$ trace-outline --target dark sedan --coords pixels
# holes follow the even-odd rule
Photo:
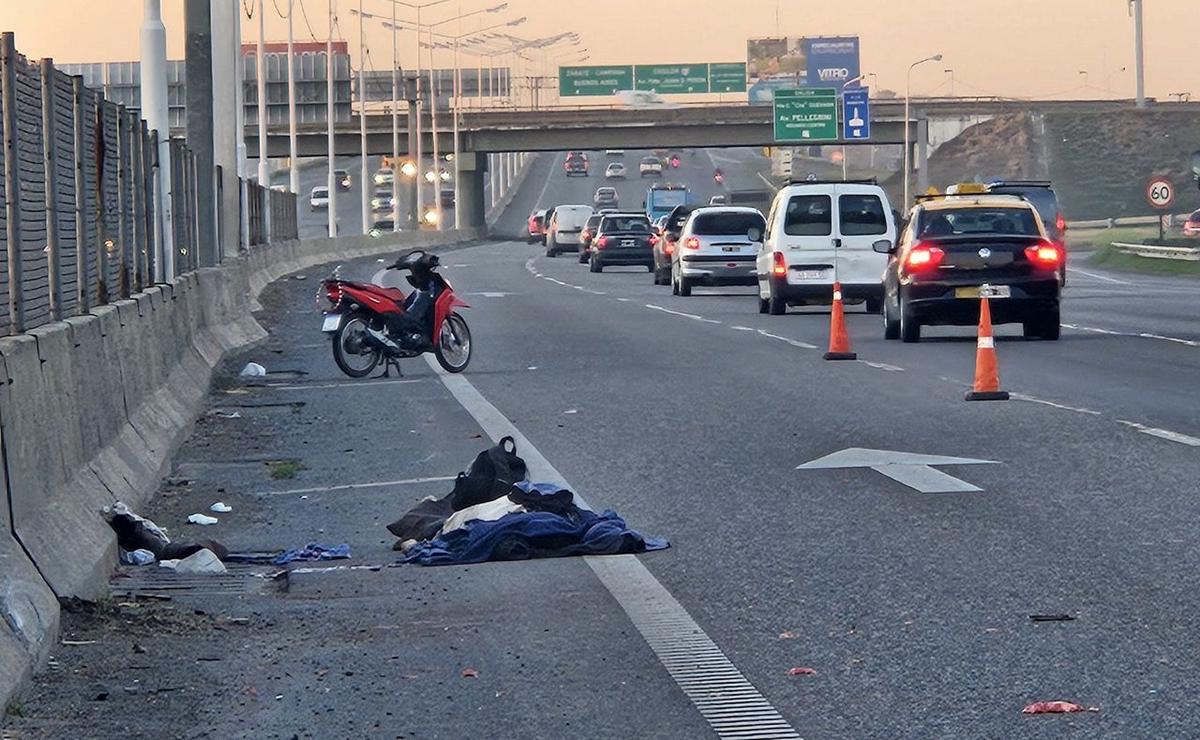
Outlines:
[[[875,249],[891,254],[884,276],[884,310],[885,338],[919,342],[923,325],[973,325],[979,321],[980,296],[989,296],[993,323],[1022,323],[1024,336],[1055,340],[1060,336],[1061,269],[1064,258],[1063,247],[1048,234],[1034,206],[1019,196],[977,195],[928,198],[914,207],[898,246],[882,241]]]
[[[651,272],[654,268],[653,248],[658,238],[652,233],[650,221],[646,215],[638,213],[612,213],[603,216],[592,239],[589,260],[589,271],[594,272],[602,272],[605,266],[645,266]]]

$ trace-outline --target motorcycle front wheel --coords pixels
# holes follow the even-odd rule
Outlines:
[[[355,313],[349,316],[344,320],[332,339],[334,360],[340,370],[348,376],[354,378],[362,378],[368,376],[376,367],[382,358],[380,350],[369,345],[366,340],[367,318],[362,314]]]
[[[460,373],[465,370],[470,361],[472,349],[470,331],[464,318],[456,312],[452,312],[445,320],[442,325],[438,345],[435,350],[435,355],[442,368],[451,373]]]

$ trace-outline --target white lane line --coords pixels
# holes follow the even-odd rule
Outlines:
[[[1068,268],[1068,273],[1076,273],[1091,278],[1115,284],[1126,285],[1134,285],[1134,283],[1127,281],[1114,278],[1105,275],[1094,273],[1076,268]]]
[[[729,327],[736,331],[748,331],[752,332],[755,331],[753,327],[749,327],[737,325]]]
[[[275,384],[269,383],[262,386],[275,390],[288,391],[300,391],[319,390],[339,388],[368,388],[386,385],[420,383],[423,379],[389,379],[354,381],[343,381],[319,384]]]
[[[630,302],[633,300],[632,299],[624,297],[617,297],[618,302]]]
[[[1118,419],[1118,423],[1132,428],[1145,434],[1178,443],[1194,447],[1200,447],[1200,438],[1163,429],[1150,427],[1136,422]]]
[[[676,311],[660,306],[652,304],[645,304],[646,308],[677,316],[699,321],[704,319],[699,315]]]
[[[766,332],[765,330],[760,329],[756,332],[762,336],[784,342],[794,347],[805,349],[817,350],[819,348],[815,345]]]
[[[768,737],[795,740],[801,737],[744,676],[679,603],[634,555],[583,558],[622,608],[669,673],[720,738],[746,740]],[[450,392],[493,440],[512,436],[534,479],[560,484],[569,490],[576,491],[519,429],[493,405],[463,376],[446,373],[430,355],[424,357]],[[716,711],[736,699],[739,711],[732,713]]]
[[[542,209],[542,204],[549,186],[553,178],[552,176],[555,171],[559,161],[559,157],[564,155],[555,155],[547,175],[546,180],[535,204],[535,210],[539,210]]]
[[[1039,404],[1063,410],[1097,416],[1101,416],[1103,412],[1081,407],[1075,407],[1019,393],[1014,392],[1009,395],[1015,400]]]
[[[421,484],[428,483],[452,481],[456,480],[456,476],[435,476],[395,480],[303,488],[291,489],[276,491],[260,491],[249,494],[255,496],[275,496],[312,494],[373,488],[379,488]]]
[[[1191,347],[1200,347],[1200,341],[1144,332],[1125,332],[1093,327],[1070,324],[1062,324],[1063,328],[1113,336],[1148,339],[1173,343]]]
[[[859,363],[878,369],[890,372],[904,372],[905,368],[889,364],[862,360],[858,360]]]

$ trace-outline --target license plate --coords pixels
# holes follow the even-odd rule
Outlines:
[[[977,299],[982,297],[995,298],[1011,298],[1011,287],[1007,285],[996,285],[994,286],[984,286],[962,287],[955,289],[955,298]]]
[[[325,314],[323,321],[322,328],[322,332],[335,332],[339,328],[341,317],[341,315],[336,313]]]
[[[737,246],[726,246],[721,248],[723,252],[740,252],[741,248]]]
[[[796,282],[810,280],[818,280],[824,278],[825,272],[821,270],[802,270],[796,271],[789,271],[789,281]]]

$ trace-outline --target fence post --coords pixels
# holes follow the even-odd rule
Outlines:
[[[72,106],[73,136],[75,155],[74,167],[75,171],[74,215],[76,235],[76,295],[80,314],[87,313],[90,308],[90,297],[88,289],[88,252],[90,245],[87,237],[85,208],[86,198],[85,172],[84,165],[86,146],[84,131],[84,85],[82,76],[73,76],[72,81]]]
[[[138,115],[130,112],[129,116],[131,149],[131,165],[132,173],[131,182],[132,188],[133,226],[134,230],[132,247],[133,284],[135,292],[141,292],[144,288],[144,273],[146,234],[145,221],[145,187],[144,134],[143,125]]]
[[[49,305],[51,321],[62,320],[62,289],[60,269],[60,244],[58,228],[57,178],[56,174],[57,146],[55,138],[55,122],[54,67],[52,59],[44,58],[39,63],[42,120],[43,164],[45,183],[44,191],[46,227]]]
[[[118,235],[117,247],[118,259],[118,287],[120,296],[127,299],[130,295],[129,266],[127,260],[127,248],[129,244],[130,236],[128,232],[125,196],[128,188],[129,170],[126,163],[128,147],[127,134],[127,118],[124,106],[119,104],[117,118],[117,195]]]
[[[142,151],[142,188],[144,245],[143,264],[145,284],[150,285],[155,284],[155,245],[154,186],[154,161],[157,156],[157,152],[147,124],[143,119],[141,123]]]
[[[97,238],[96,253],[96,287],[97,305],[106,305],[109,300],[108,271],[109,251],[111,237],[108,233],[106,207],[104,196],[105,190],[105,165],[107,154],[107,140],[104,122],[105,103],[101,95],[96,95],[94,106],[96,122],[94,131],[95,145],[96,187],[95,193],[96,205]]]
[[[21,281],[21,247],[22,240],[21,223],[19,163],[17,147],[16,74],[17,55],[13,32],[4,32],[0,37],[0,92],[3,121],[6,207],[6,228],[10,331],[15,334],[24,331],[24,312]]]

